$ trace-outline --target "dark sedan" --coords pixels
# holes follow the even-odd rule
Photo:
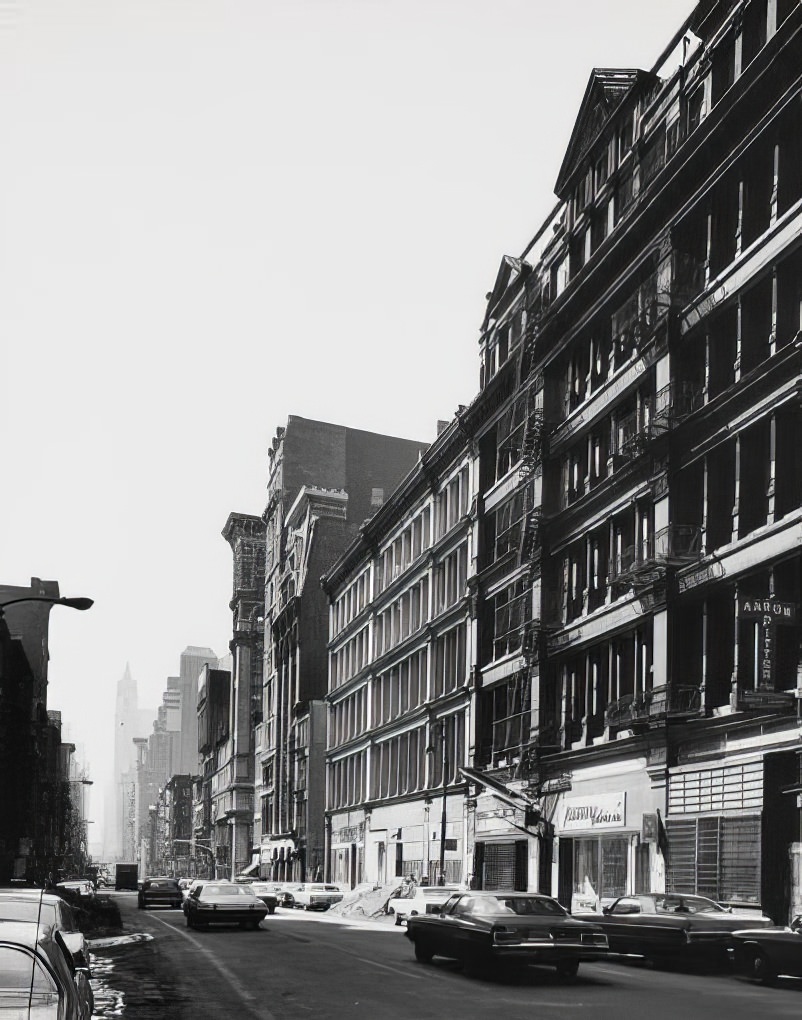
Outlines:
[[[789,927],[771,927],[736,931],[733,936],[736,967],[743,974],[770,985],[779,975],[802,977],[802,916],[796,916]]]
[[[187,928],[207,927],[212,924],[238,924],[242,927],[257,928],[268,912],[267,906],[255,895],[250,886],[210,882],[195,888],[187,899],[185,906]]]
[[[760,928],[772,925],[769,917],[734,913],[706,897],[687,894],[665,893],[623,896],[604,908],[598,922],[607,935],[611,952],[655,958],[671,957],[688,962],[725,963],[733,932],[746,926]]]
[[[153,906],[159,906],[181,908],[183,900],[183,895],[178,880],[173,878],[151,878],[144,881],[138,893],[138,908],[143,909]]]
[[[599,959],[607,953],[607,939],[599,925],[572,918],[556,900],[546,896],[517,892],[488,892],[470,891],[453,894],[439,913],[408,917],[406,936],[413,941],[416,959],[429,963],[434,955],[457,959],[465,970],[479,975],[497,973],[509,965],[543,964],[553,966],[562,978],[571,979],[576,976],[580,962]]]

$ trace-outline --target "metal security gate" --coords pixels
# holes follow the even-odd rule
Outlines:
[[[696,893],[719,901],[750,903],[760,903],[761,859],[761,821],[759,815],[737,817],[711,816],[694,819],[668,819],[666,825],[669,847],[666,883],[668,891],[683,893]]]
[[[484,849],[481,888],[486,889],[511,889],[527,891],[528,844],[526,840],[501,843],[484,843]]]

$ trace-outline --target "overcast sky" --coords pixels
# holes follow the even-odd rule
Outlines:
[[[554,203],[553,186],[592,67],[651,67],[694,5],[693,0],[118,0],[0,0],[0,296],[3,462],[1,580],[23,586],[33,576],[58,580],[63,594],[92,596],[96,606],[84,614],[56,608],[51,615],[50,707],[60,709],[72,740],[83,744],[95,785],[93,839],[103,825],[100,786],[111,770],[115,686],[129,661],[143,705],[155,707],[187,644],[208,645],[223,656],[230,636],[231,553],[220,533],[231,510],[259,514],[264,509],[269,439],[290,413],[424,441],[478,390],[477,328],[502,255],[520,253]]]

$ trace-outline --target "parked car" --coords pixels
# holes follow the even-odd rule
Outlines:
[[[295,907],[299,907],[306,910],[326,910],[343,899],[344,894],[338,885],[320,883],[304,883],[297,886],[292,892]]]
[[[81,898],[90,898],[95,895],[95,888],[93,883],[87,879],[75,879],[61,881],[56,884],[56,889],[70,892]]]
[[[301,888],[301,883],[280,883],[280,905],[287,907],[293,907],[295,904],[295,893]]]
[[[274,914],[279,901],[279,894],[269,883],[261,882],[253,882],[248,885],[254,893],[265,905],[268,909],[268,914]]]
[[[7,890],[0,890],[0,922],[13,921],[25,921],[36,922],[62,932],[65,937],[65,944],[72,956],[74,966],[86,972],[87,977],[91,976],[89,968],[89,953],[84,936],[80,929],[75,913],[71,905],[58,895],[31,888]]]
[[[138,892],[138,909],[146,909],[153,906],[162,906],[180,908],[183,902],[183,895],[178,880],[167,877],[154,877],[145,880]]]
[[[771,984],[780,975],[802,977],[802,916],[796,916],[790,926],[777,926],[739,930],[733,933],[733,950],[737,971],[766,984]]]
[[[28,921],[0,922],[0,1019],[6,1016],[13,1018],[35,1016],[44,1020],[90,1020],[94,1005],[93,996],[86,972],[75,968],[61,932],[47,925]]]
[[[250,885],[238,885],[228,882],[209,881],[204,884],[198,884],[191,892],[185,907],[187,928],[205,927],[211,924],[238,924],[243,927],[257,928],[268,912],[268,908],[254,893]]]
[[[735,912],[705,897],[674,893],[638,894],[621,897],[604,908],[597,922],[607,935],[611,952],[657,958],[671,957],[688,962],[725,962],[732,933],[744,926],[748,917],[750,927],[761,928],[772,925],[771,918]]]
[[[557,901],[544,895],[501,891],[461,891],[453,894],[439,912],[408,916],[406,936],[413,942],[416,959],[421,962],[430,962],[435,955],[458,959],[466,972],[482,974],[510,965],[546,964],[554,967],[562,978],[571,979],[576,976],[580,962],[600,959],[607,954],[608,940],[599,925],[571,917]]]
[[[391,898],[387,905],[387,913],[395,915],[395,926],[401,925],[408,917],[423,914],[438,913],[446,902],[454,893],[465,891],[460,885],[446,885],[442,886],[423,886],[411,887],[407,894]]]

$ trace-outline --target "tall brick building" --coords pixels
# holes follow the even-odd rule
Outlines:
[[[265,549],[264,608],[262,623],[264,654],[262,700],[256,707],[254,845],[260,847],[260,872],[283,879],[322,876],[324,863],[324,788],[326,721],[328,606],[319,579],[357,534],[358,530],[415,464],[427,445],[291,415],[285,427],[278,429],[271,448],[267,506],[263,514]]]

